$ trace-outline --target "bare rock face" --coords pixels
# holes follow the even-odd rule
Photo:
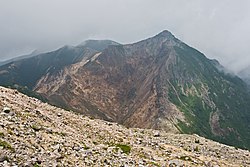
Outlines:
[[[196,135],[173,134],[162,131],[145,129],[131,128],[127,128],[118,124],[90,118],[43,103],[37,99],[28,97],[11,89],[0,87],[0,109],[7,107],[11,108],[12,116],[2,111],[0,118],[0,166],[223,166],[227,167],[234,166],[250,166],[250,152],[233,147],[221,144]]]

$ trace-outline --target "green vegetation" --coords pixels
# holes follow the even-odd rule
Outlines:
[[[199,150],[198,146],[197,145],[194,149],[194,151],[198,152]]]
[[[242,148],[250,149],[250,127],[249,123],[250,119],[250,104],[249,106],[250,96],[247,87],[243,81],[234,76],[226,74],[218,70],[213,61],[208,59],[201,53],[192,48],[184,45],[183,48],[176,47],[177,59],[176,66],[172,65],[169,70],[174,74],[169,81],[173,85],[168,88],[168,91],[169,100],[176,105],[185,116],[186,122],[179,121],[178,128],[184,133],[195,133],[208,138],[230,145],[233,145]],[[218,116],[218,123],[214,126],[219,126],[215,129],[221,129],[217,134],[213,133],[211,125],[211,115],[216,112]]]
[[[37,163],[35,163],[33,167],[39,167],[41,166]]]
[[[64,132],[51,132],[60,136],[66,136],[68,135]]]
[[[84,150],[87,150],[91,147],[89,147],[83,142],[82,142]]]
[[[13,135],[14,134],[11,129],[8,129],[7,132],[8,134]]]
[[[152,161],[150,162],[148,163],[154,166],[160,167],[161,166],[157,163]]]
[[[31,126],[31,128],[35,131],[40,131],[41,130],[41,126],[39,125],[34,124],[34,125]]]
[[[8,150],[14,151],[14,148],[7,142],[0,139],[0,146],[4,148],[5,149],[10,149]]]
[[[5,155],[1,157],[1,161],[4,162],[5,161],[10,162],[9,158],[7,158],[9,157]]]
[[[171,84],[175,87],[169,89],[169,95],[170,99],[174,104],[178,106],[180,110],[184,113],[186,119],[190,125],[190,126],[186,125],[183,121],[182,123],[180,120],[178,125],[182,132],[185,133],[196,133],[200,134],[204,136],[211,136],[212,134],[211,129],[209,123],[210,113],[211,111],[209,107],[203,103],[202,99],[196,95],[184,95],[181,91],[181,87],[177,86],[179,84],[175,83],[177,82],[171,81]],[[186,87],[186,89],[191,89],[188,87]],[[175,91],[179,92],[178,93],[177,95]]]
[[[4,133],[2,132],[0,132],[0,137],[3,137],[4,135]]]
[[[190,162],[194,161],[188,156],[181,156],[180,159],[186,161],[192,161]]]
[[[131,147],[129,145],[119,144],[114,145],[118,148],[120,148],[123,152],[124,153],[129,154],[131,150]]]

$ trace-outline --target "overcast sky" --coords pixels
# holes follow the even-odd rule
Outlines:
[[[165,29],[169,30],[178,38],[191,46],[196,48],[210,58],[216,58],[225,66],[236,72],[250,64],[250,0],[211,0],[207,1],[203,0],[0,0],[0,61],[4,60],[11,57],[28,53],[36,49],[44,51],[53,50],[67,44],[72,45],[76,45],[87,39],[111,39],[121,43],[129,43],[138,41],[154,35]]]

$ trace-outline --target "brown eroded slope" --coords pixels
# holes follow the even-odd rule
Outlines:
[[[63,75],[54,75],[43,77],[34,90],[43,94],[52,101],[60,99],[63,103],[68,105],[72,109],[82,112],[86,112],[86,107],[89,114],[102,118],[120,123],[131,127],[138,127],[162,129],[175,132],[179,130],[174,126],[178,123],[177,119],[185,121],[183,114],[164,96],[168,96],[161,90],[166,88],[161,87],[161,81],[169,79],[171,74],[164,73],[165,68],[176,62],[176,56],[173,47],[181,42],[174,38],[169,32],[166,31],[150,39],[137,43],[129,45],[110,46],[101,53],[98,53],[90,59],[72,65],[62,70]],[[57,89],[47,89],[51,85]],[[167,76],[162,77],[162,73]],[[64,82],[59,84],[57,81]]]

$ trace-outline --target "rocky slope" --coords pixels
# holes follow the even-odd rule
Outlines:
[[[250,166],[250,152],[248,151],[220,144],[196,135],[172,134],[163,131],[132,128],[127,128],[118,124],[90,118],[43,103],[37,99],[28,97],[14,90],[0,87],[0,162],[0,166],[62,166],[224,166],[228,167],[233,166]]]

